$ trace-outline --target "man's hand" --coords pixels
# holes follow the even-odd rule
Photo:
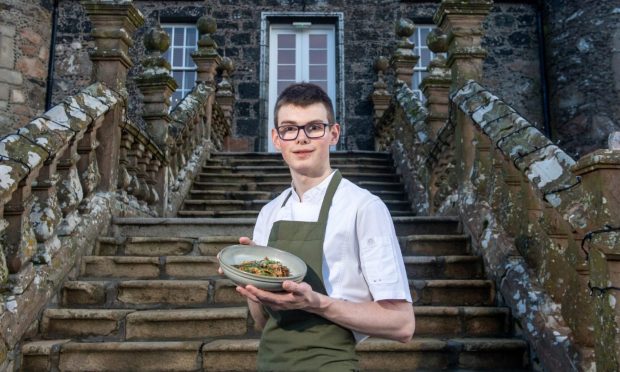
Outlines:
[[[291,310],[298,309],[310,311],[319,308],[321,301],[321,295],[313,290],[310,285],[304,282],[298,283],[291,281],[284,281],[283,286],[284,292],[271,292],[262,290],[250,285],[243,287],[238,286],[237,291],[251,301],[267,306],[274,310]]]

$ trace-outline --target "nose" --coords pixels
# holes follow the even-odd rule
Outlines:
[[[310,142],[310,140],[307,136],[305,131],[305,127],[300,127],[299,130],[298,135],[296,139],[297,142],[305,144]]]

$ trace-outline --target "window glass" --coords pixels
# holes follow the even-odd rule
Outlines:
[[[170,36],[171,44],[170,48],[163,56],[171,65],[172,70],[171,74],[177,83],[177,89],[171,97],[171,108],[175,107],[194,87],[196,79],[196,67],[190,54],[195,51],[197,47],[197,43],[198,33],[195,25],[170,24],[166,24],[161,27]]]
[[[420,57],[417,64],[414,68],[414,72],[412,78],[412,83],[413,91],[419,96],[421,100],[426,100],[419,88],[419,86],[423,79],[427,74],[427,68],[430,62],[435,58],[435,54],[427,47],[426,39],[431,30],[436,27],[433,25],[416,25],[416,30],[409,40],[415,44],[414,54]]]

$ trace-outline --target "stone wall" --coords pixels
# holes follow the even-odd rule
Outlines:
[[[340,0],[310,0],[302,1],[282,0],[235,2],[220,0],[208,1],[165,1],[142,0],[134,2],[146,17],[147,27],[158,21],[191,23],[205,13],[217,18],[218,28],[215,38],[220,47],[220,54],[231,58],[235,61],[234,86],[237,97],[234,116],[233,133],[235,150],[262,150],[259,137],[264,134],[260,124],[261,106],[259,95],[261,12],[289,11],[340,12],[344,13],[345,99],[344,123],[346,135],[343,145],[349,149],[373,149],[374,132],[369,98],[376,75],[372,68],[375,58],[380,55],[391,55],[395,45],[393,22],[401,16],[410,18],[419,23],[430,23],[438,4],[430,1],[381,1],[361,0],[353,3]],[[616,103],[620,83],[609,78],[613,58],[620,59],[612,44],[613,33],[612,24],[620,15],[611,8],[612,0],[596,2],[596,7],[584,7],[579,15],[569,19],[582,5],[567,1],[553,3],[547,22],[549,83],[551,90],[551,113],[555,140],[573,156],[595,147],[601,147],[611,129],[617,126],[620,108]],[[533,1],[496,2],[486,22],[483,45],[489,53],[484,65],[484,84],[508,102],[543,131],[543,121],[537,33],[537,8]],[[56,51],[54,97],[55,102],[87,85],[90,73],[90,63],[87,52],[92,42],[88,35],[90,24],[83,15],[83,10],[72,1],[60,0],[59,24]],[[140,124],[140,102],[133,100],[130,105],[132,120]],[[135,62],[143,55],[140,30],[132,51]],[[139,96],[131,81],[128,88],[132,99]],[[130,77],[139,73],[139,66],[130,70]],[[615,42],[620,44],[620,31],[616,31]],[[568,11],[556,3],[567,3]],[[615,80],[619,80],[620,72],[614,72]],[[597,97],[595,101],[584,97]]]
[[[493,7],[484,24],[485,32],[482,44],[488,54],[483,66],[483,84],[508,102],[516,109],[521,112],[537,127],[542,130],[544,126],[543,122],[540,73],[539,69],[538,44],[536,22],[537,8],[528,1],[497,2]],[[402,16],[412,19],[414,23],[425,24],[432,24],[432,18],[438,6],[437,4],[421,3],[412,1],[401,4]]]
[[[553,137],[568,153],[577,158],[597,148],[604,148],[609,133],[620,129],[620,33],[620,3],[616,0],[578,1],[571,0],[546,1],[546,36]]]
[[[45,108],[48,67],[52,17],[52,0],[3,0],[0,4],[0,135],[4,135],[26,124],[33,117],[43,112]]]

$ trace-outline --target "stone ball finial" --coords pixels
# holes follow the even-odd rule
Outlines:
[[[216,32],[217,28],[217,23],[215,19],[209,16],[203,16],[198,19],[197,24],[197,28],[200,34],[201,35],[208,34],[212,34]]]
[[[415,31],[415,26],[414,22],[409,19],[405,18],[401,18],[396,24],[395,28],[396,34],[396,35],[400,37],[407,38],[411,36]]]
[[[374,66],[375,71],[380,72],[378,71],[384,72],[389,68],[390,64],[390,62],[388,58],[384,56],[379,56],[376,60]]]
[[[438,28],[434,28],[427,36],[427,44],[430,50],[435,53],[444,53],[448,51],[448,38],[446,34],[442,30]]]
[[[219,67],[222,71],[226,71],[229,75],[230,74],[235,70],[235,66],[233,61],[231,58],[227,57],[223,57],[220,63]]]
[[[155,27],[148,30],[144,38],[144,44],[148,52],[156,52],[163,53],[167,51],[170,45],[170,38],[168,34],[164,30],[159,27]]]

